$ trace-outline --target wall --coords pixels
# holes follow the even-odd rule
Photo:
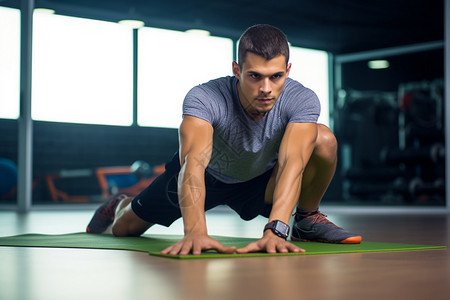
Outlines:
[[[97,167],[116,166],[125,166],[130,165],[137,160],[142,160],[147,162],[152,166],[166,162],[178,148],[178,134],[176,129],[153,128],[143,127],[129,127],[94,125],[42,122],[34,122],[33,138],[33,169],[34,189],[33,202],[50,200],[42,198],[49,197],[42,191],[43,187],[36,180],[48,174],[56,174],[63,170],[86,169],[93,169]],[[17,120],[8,120],[0,119],[0,157],[9,159],[17,163],[17,135],[18,129]],[[81,180],[75,187],[78,194],[84,194],[99,193],[100,189],[96,181],[89,180],[85,181]]]

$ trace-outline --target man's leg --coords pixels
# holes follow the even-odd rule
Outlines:
[[[112,197],[105,203],[97,209],[87,228],[87,232],[92,233],[112,233],[117,236],[138,236],[145,232],[152,224],[143,220],[136,215],[131,208],[131,201],[134,199],[125,195],[117,195]]]
[[[335,173],[337,161],[337,142],[335,137],[331,131],[324,125],[318,125],[318,135],[315,148],[309,161],[305,169],[303,176],[301,192],[295,215],[295,219],[291,239],[295,241],[304,240],[337,243],[361,243],[361,236],[350,233],[332,223],[318,210],[320,202],[328,187]]]
[[[150,227],[154,224],[160,224],[164,226],[168,226],[182,215],[178,206],[177,191],[177,179],[180,168],[178,153],[177,152],[165,166],[165,172],[159,176],[137,196],[133,198],[122,195],[116,196],[111,198],[97,209],[87,228],[87,232],[96,233],[112,233],[117,236],[138,236],[142,234]]]
[[[114,221],[111,228],[112,232],[115,236],[139,236],[152,226],[153,224],[143,220],[137,216],[134,212],[131,207],[131,201],[134,199],[130,197],[123,200],[118,206],[116,210]]]
[[[337,162],[337,142],[335,137],[329,128],[320,124],[318,126],[318,134],[315,147],[308,163],[305,169],[303,176],[301,192],[298,207],[303,210],[309,211],[318,209],[320,202],[328,187],[335,173]]]
[[[299,200],[298,207],[304,210],[317,210],[321,200],[326,190],[334,175],[337,162],[337,142],[335,137],[328,127],[320,124],[318,126],[318,136],[316,141],[316,145],[314,149],[311,157],[305,169],[302,180],[301,193]],[[279,165],[277,164],[274,168],[270,179],[267,185],[265,195],[265,203],[272,203],[273,199],[273,195],[275,188],[275,183]]]

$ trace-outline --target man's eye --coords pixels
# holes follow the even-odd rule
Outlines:
[[[258,74],[251,74],[250,77],[254,79],[259,79],[260,77],[260,75]]]
[[[282,75],[280,74],[276,74],[271,77],[274,79],[278,79],[282,77]]]

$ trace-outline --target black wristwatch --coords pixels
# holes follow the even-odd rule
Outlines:
[[[269,229],[276,235],[286,240],[288,236],[290,228],[289,225],[288,225],[281,221],[277,220],[270,222],[269,223],[265,225],[264,230],[265,231]]]

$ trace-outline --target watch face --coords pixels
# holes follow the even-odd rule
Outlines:
[[[287,236],[289,232],[289,226],[282,222],[278,221],[275,223],[275,227],[274,229],[282,234]]]

